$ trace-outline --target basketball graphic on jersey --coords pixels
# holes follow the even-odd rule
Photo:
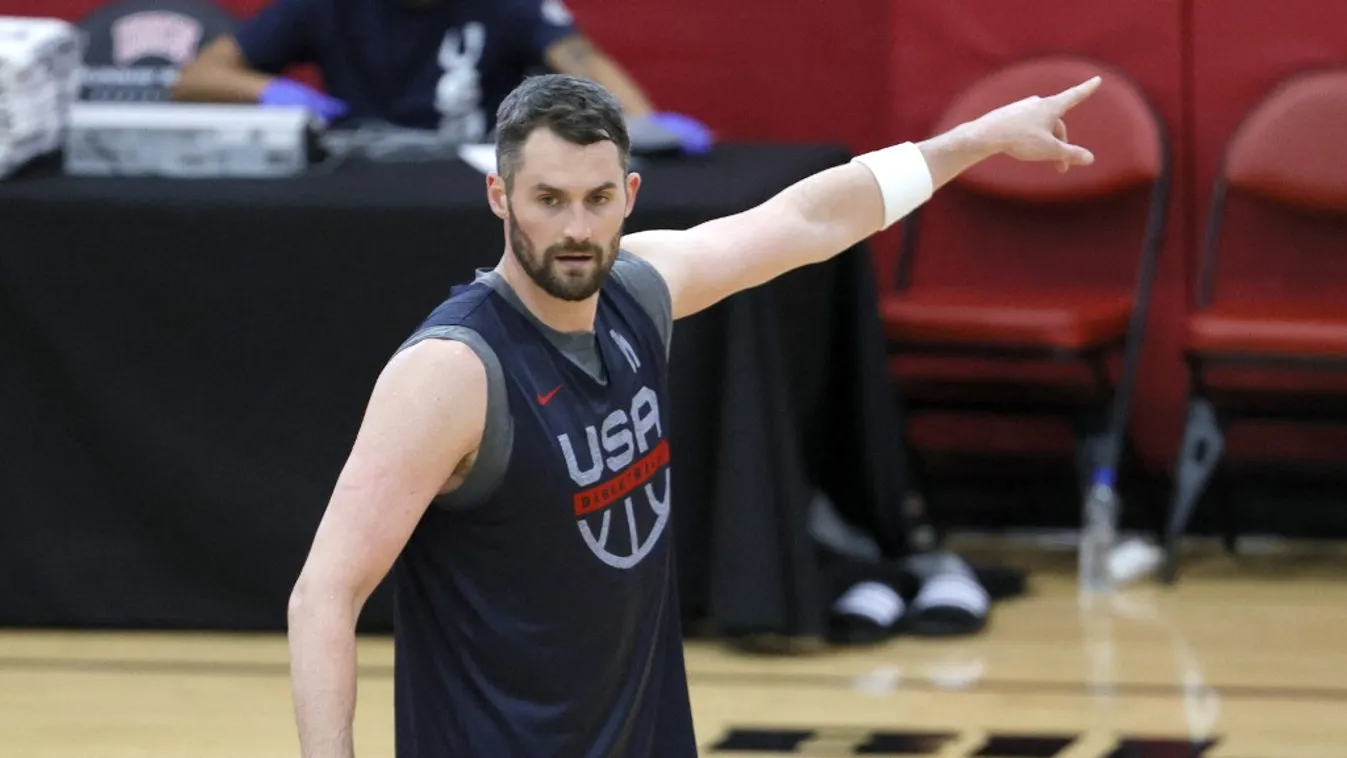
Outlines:
[[[601,561],[616,568],[626,569],[637,565],[656,545],[667,523],[670,511],[670,446],[663,433],[657,394],[647,387],[642,387],[631,400],[629,407],[615,409],[597,424],[589,425],[577,434],[561,434],[558,440],[570,477],[580,487],[571,498],[577,525],[584,542]]]
[[[663,429],[657,392],[643,385],[626,404],[611,411],[599,423],[588,425],[576,434],[560,434],[557,439],[571,479],[579,488],[572,497],[573,511],[581,537],[594,555],[613,568],[627,569],[636,565],[652,551],[669,521],[671,498],[670,448]],[[608,332],[634,373],[640,368],[640,360],[632,346],[618,331]]]
[[[436,86],[434,105],[441,118],[439,134],[449,140],[459,142],[475,142],[485,138],[487,118],[481,107],[481,91],[478,67],[485,46],[486,30],[480,22],[469,22],[460,29],[447,30],[440,48],[438,59],[443,72]]]

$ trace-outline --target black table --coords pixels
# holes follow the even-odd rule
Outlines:
[[[502,228],[487,208],[483,176],[461,162],[383,165],[349,162],[324,175],[269,181],[68,178],[38,169],[0,186],[0,413],[0,625],[148,627],[275,630],[284,627],[286,598],[359,423],[373,381],[392,352],[456,282],[499,260]],[[725,633],[816,634],[824,603],[804,522],[813,487],[823,487],[849,515],[896,545],[903,533],[894,520],[903,485],[868,258],[860,247],[725,302],[676,326],[672,365],[675,525],[686,616],[709,619]],[[704,160],[650,160],[630,230],[685,227],[757,204],[792,182],[849,158],[839,147],[728,145]],[[391,628],[391,594],[380,588],[361,619],[365,632]]]

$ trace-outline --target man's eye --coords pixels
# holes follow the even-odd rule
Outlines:
[[[601,205],[609,201],[610,198],[606,195],[598,195],[591,198],[591,202],[596,205]]]
[[[543,196],[538,199],[543,205],[547,206],[551,206],[555,205],[559,201],[553,196]]]

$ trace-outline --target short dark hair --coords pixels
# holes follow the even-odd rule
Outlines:
[[[546,128],[573,144],[587,145],[610,140],[617,146],[624,171],[628,165],[630,141],[620,103],[602,86],[586,79],[560,74],[547,74],[528,77],[504,98],[497,111],[496,136],[497,170],[505,180],[507,191],[511,187],[524,142],[537,128]]]

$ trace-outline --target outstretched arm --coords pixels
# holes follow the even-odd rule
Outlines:
[[[650,261],[664,277],[671,292],[675,319],[695,313],[736,292],[757,286],[793,269],[830,258],[892,224],[930,198],[932,193],[972,166],[996,154],[1004,153],[1021,160],[1057,162],[1060,169],[1093,163],[1092,153],[1066,141],[1065,113],[1092,94],[1101,82],[1098,77],[1049,97],[1031,97],[997,109],[919,144],[905,143],[859,157],[847,165],[830,168],[794,184],[755,208],[680,231],[647,231],[625,236],[622,247]]]
[[[390,568],[428,506],[450,478],[461,460],[479,445],[485,420],[486,376],[482,362],[468,346],[458,342],[426,340],[395,356],[377,381],[351,453],[339,478],[288,606],[292,688],[302,757],[306,758],[350,758],[353,752],[352,725],[356,696],[355,623],[365,602]]]

